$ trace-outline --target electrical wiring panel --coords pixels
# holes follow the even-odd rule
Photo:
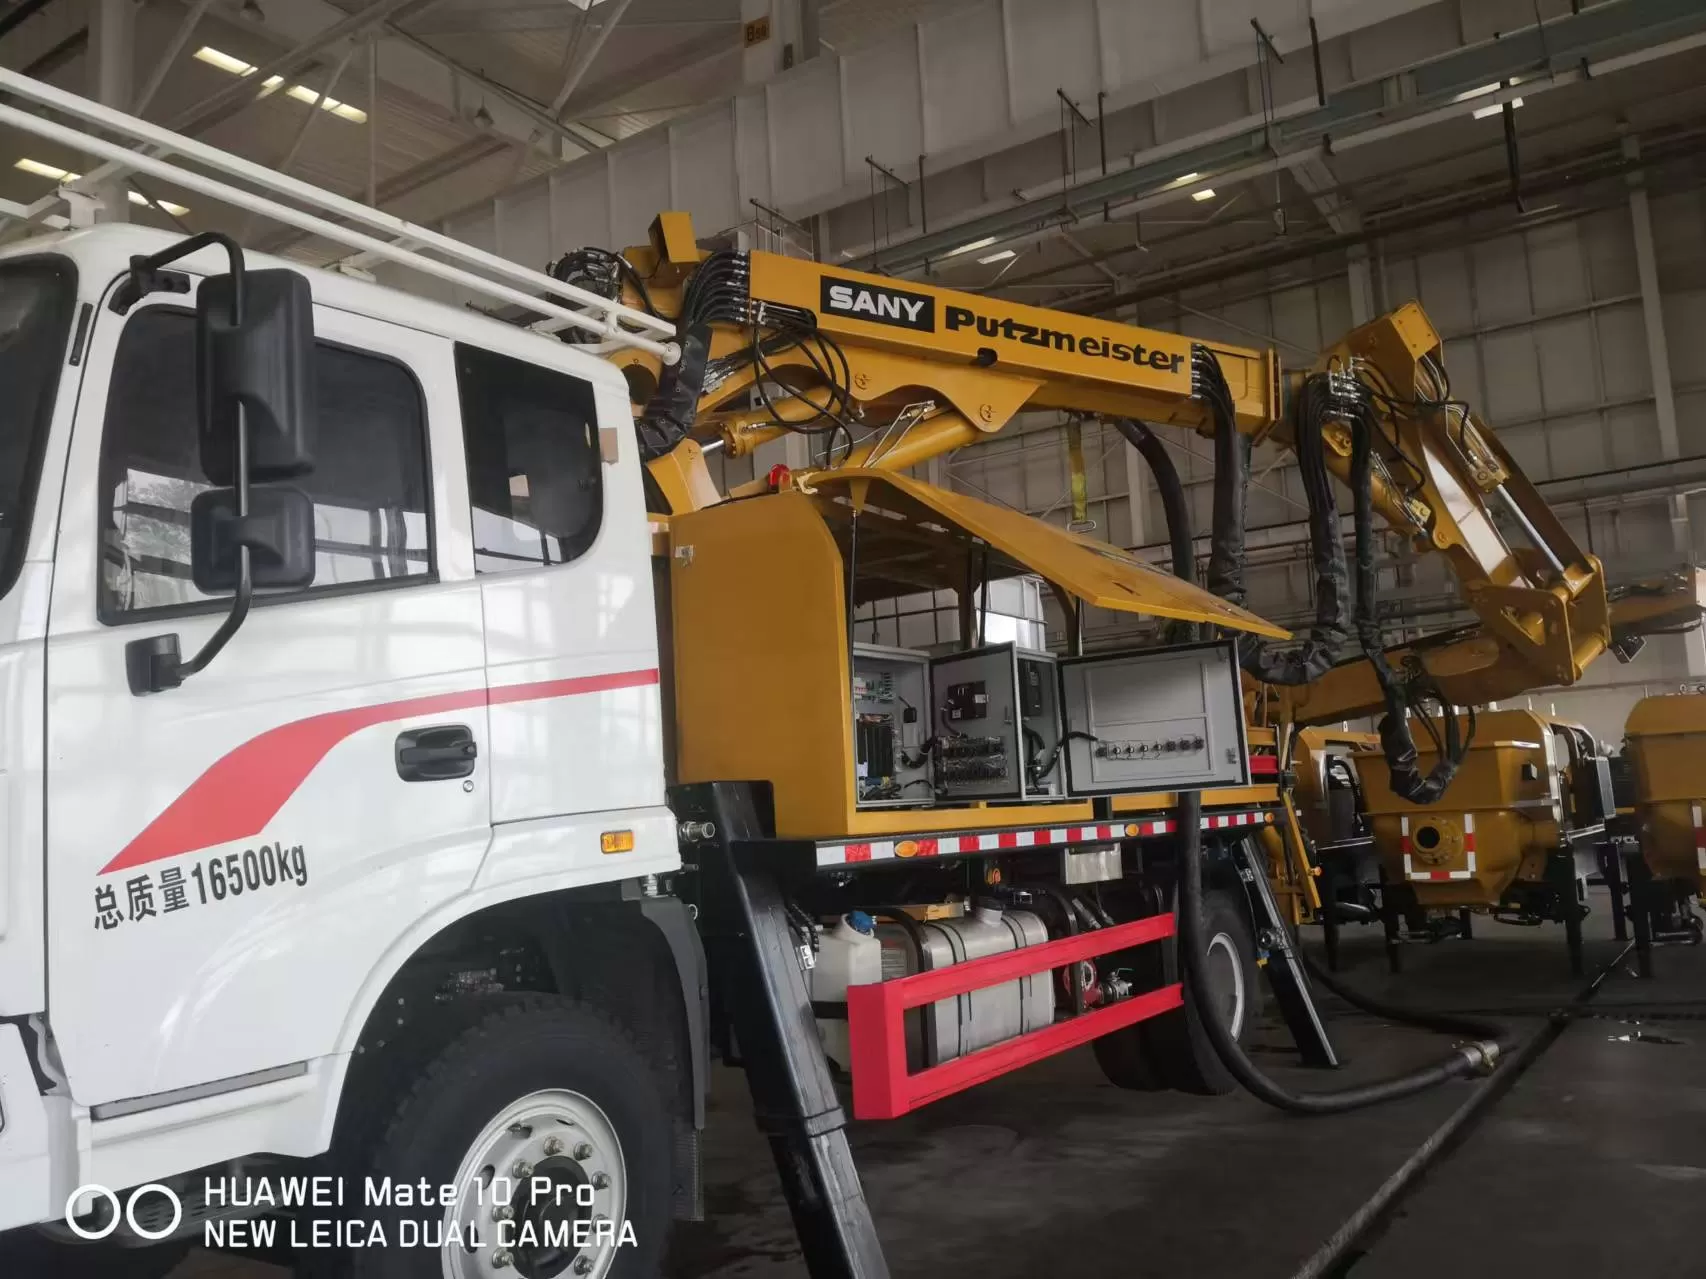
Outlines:
[[[1238,661],[1231,641],[1068,659],[1060,661],[1060,688],[1066,733],[1067,790],[1074,796],[1245,785],[1250,781]]]
[[[1049,654],[1025,652],[1008,643],[935,658],[931,663],[931,681],[934,692],[936,780],[941,796],[946,800],[1041,799],[1064,793],[1058,758],[1060,734],[1054,660]]]
[[[935,799],[930,770],[930,752],[924,749],[930,729],[929,715],[928,657],[905,650],[860,644],[854,646],[850,696],[852,719],[856,800],[860,807],[928,806]]]

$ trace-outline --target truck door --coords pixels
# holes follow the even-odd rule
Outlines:
[[[223,619],[228,602],[202,596],[191,583],[188,514],[193,495],[209,486],[197,463],[194,324],[185,299],[146,302],[122,316],[98,307],[68,461],[48,625],[47,833],[50,1016],[76,1101],[96,1107],[122,1099],[164,1105],[194,1086],[240,1087],[254,1076],[331,1052],[362,983],[400,932],[470,884],[490,839],[482,611],[472,565],[450,343],[316,302],[318,421],[315,472],[298,482],[315,502],[316,578],[306,591],[262,599],[212,665],[174,690],[134,697],[127,686],[125,648],[130,641],[174,631],[189,656]]]
[[[646,856],[675,859],[673,828],[664,805],[658,647],[646,520],[630,411],[622,385],[609,368],[580,360],[584,376],[458,342],[456,365],[466,443],[475,562],[482,583],[491,704],[494,849],[492,873],[548,867],[619,875]],[[557,838],[537,841],[533,820],[629,811],[617,824],[635,829],[636,848],[619,862],[599,853],[598,823],[558,823]],[[545,854],[538,868],[514,841],[524,838]]]

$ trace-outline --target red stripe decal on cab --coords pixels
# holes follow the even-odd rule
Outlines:
[[[448,693],[329,712],[280,725],[244,742],[217,760],[97,874],[107,874],[259,834],[335,745],[362,729],[382,723],[482,706],[541,700],[657,684],[660,672],[649,669]]]

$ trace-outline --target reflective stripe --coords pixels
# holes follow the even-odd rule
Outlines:
[[[823,868],[899,859],[898,845],[912,843],[911,857],[983,853],[1022,848],[1041,848],[1165,835],[1177,831],[1176,820],[1165,818],[1104,823],[1065,828],[1028,828],[943,835],[898,836],[877,841],[823,843],[815,846],[816,866]],[[1216,830],[1272,824],[1275,818],[1271,811],[1253,810],[1205,815],[1201,820],[1201,829]]]

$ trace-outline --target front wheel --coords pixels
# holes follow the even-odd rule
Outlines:
[[[342,1254],[333,1273],[352,1279],[595,1279],[655,1274],[671,1224],[672,1141],[669,1111],[650,1065],[624,1029],[590,1007],[557,997],[517,996],[494,1000],[490,1009],[466,1022],[417,1073],[349,1183],[454,1188],[422,1206],[381,1205],[374,1214],[384,1242]]]

